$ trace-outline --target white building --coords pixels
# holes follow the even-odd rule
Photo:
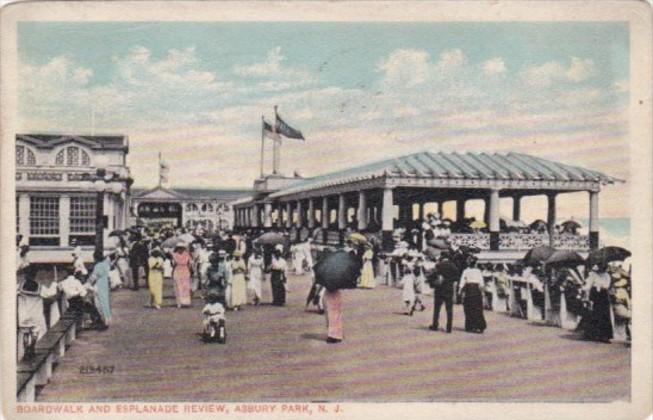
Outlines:
[[[169,224],[190,229],[201,227],[210,232],[221,230],[230,230],[233,226],[233,210],[230,202],[240,198],[250,196],[253,191],[245,189],[212,189],[190,188],[167,188],[159,186],[154,188],[145,190],[134,188],[130,199],[130,207],[134,225],[137,221],[145,225],[160,224]]]
[[[131,180],[125,158],[129,149],[128,138],[124,136],[51,135],[47,134],[17,134],[16,139],[16,233],[26,238],[31,247],[30,258],[33,262],[69,262],[72,248],[81,245],[87,256],[91,254],[94,247],[96,227],[96,203],[98,196],[96,189],[104,185],[105,242],[111,230],[124,228],[128,211],[127,200]],[[108,175],[114,175],[111,179],[107,177],[105,183],[94,184],[89,178],[95,176],[97,167],[105,167]]]

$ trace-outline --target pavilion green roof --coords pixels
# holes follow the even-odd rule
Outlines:
[[[360,166],[350,168],[302,180],[270,195],[273,198],[325,187],[383,177],[409,177],[443,179],[507,180],[570,181],[596,182],[602,184],[611,184],[623,181],[597,171],[520,153],[510,152],[505,154],[495,153],[478,153],[436,152],[425,151],[384,160]]]

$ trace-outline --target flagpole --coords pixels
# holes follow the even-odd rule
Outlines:
[[[265,136],[264,123],[264,115],[262,115],[261,118],[261,148],[260,169],[260,176],[262,180],[264,176],[264,140]]]
[[[158,159],[159,177],[159,188],[163,187],[162,186],[161,168],[161,164],[162,158],[161,152],[159,151],[158,155]]]
[[[273,146],[273,174],[279,174],[280,158],[280,151],[281,141],[277,134],[277,116],[278,118],[277,110],[278,106],[274,105],[275,122],[272,124],[273,132],[275,135]]]

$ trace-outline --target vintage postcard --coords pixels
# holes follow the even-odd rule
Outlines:
[[[10,3],[1,10],[1,174],[3,415],[9,419],[163,418],[167,419],[552,418],[641,419],[651,415],[652,267],[651,8],[646,2],[446,2],[430,1],[38,2]]]

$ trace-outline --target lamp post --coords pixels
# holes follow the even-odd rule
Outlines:
[[[91,182],[93,188],[96,192],[96,212],[95,235],[95,250],[104,253],[104,230],[107,226],[106,217],[104,213],[104,205],[105,193],[109,192],[116,194],[120,194],[125,191],[123,181],[129,184],[130,180],[127,173],[126,175],[123,170],[119,173],[107,171],[108,162],[105,156],[98,156],[95,160],[95,165],[96,169],[95,174],[87,174],[87,180]]]

